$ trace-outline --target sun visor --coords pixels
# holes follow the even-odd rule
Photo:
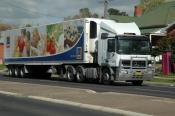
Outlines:
[[[104,23],[106,22],[101,22],[100,26],[102,30],[103,30],[110,33],[115,34],[117,34],[114,28],[113,28],[108,24]]]
[[[138,27],[134,22],[130,23],[123,23],[109,22],[101,22],[101,26],[102,30],[103,28],[110,32],[114,34],[120,35],[121,34],[122,35],[128,33],[133,33],[135,35],[140,35],[141,33]]]

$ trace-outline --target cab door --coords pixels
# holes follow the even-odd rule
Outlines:
[[[106,63],[111,66],[115,66],[116,64],[116,39],[112,38],[113,39],[108,39],[107,42],[107,53],[106,56],[107,54]]]
[[[98,50],[98,64],[101,65],[106,65],[107,53],[107,39],[100,39],[98,42],[98,48],[97,46]]]

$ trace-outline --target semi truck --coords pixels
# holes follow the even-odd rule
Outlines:
[[[52,68],[56,69],[56,71],[60,78],[65,78],[69,81],[85,82],[87,80],[95,80],[101,83],[108,84],[117,81],[121,81],[132,82],[133,85],[142,85],[144,80],[152,80],[154,73],[154,69],[153,60],[151,56],[151,46],[149,38],[145,36],[141,35],[140,31],[138,27],[134,22],[128,23],[119,23],[112,20],[92,18],[85,18],[81,19],[73,20],[46,25],[9,30],[1,32],[1,39],[4,40],[5,49],[4,63],[7,67],[9,76],[16,77],[25,77],[28,75],[47,75],[48,77],[51,75],[49,71]]]

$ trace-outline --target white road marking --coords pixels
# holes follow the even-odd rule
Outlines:
[[[86,90],[87,93],[89,93],[93,94],[98,93],[96,91],[92,90]]]
[[[129,111],[118,109],[116,109],[108,107],[101,106],[95,105],[86,104],[75,102],[63,100],[57,99],[48,98],[44,97],[36,96],[27,96],[17,93],[8,92],[4,91],[0,91],[0,94],[8,95],[18,97],[23,97],[37,100],[49,102],[61,104],[72,106],[83,108],[89,109],[93,110],[106,112],[110,113],[119,114],[127,116],[153,116],[151,115],[140,113]]]
[[[151,101],[161,102],[173,104],[175,104],[175,101],[166,100],[162,99],[163,100],[155,99]]]
[[[138,90],[144,91],[157,92],[167,93],[171,94],[175,94],[175,92],[169,91],[156,90],[146,89],[134,88]]]
[[[149,115],[141,113],[134,112],[118,109],[116,109],[108,107],[101,106],[95,105],[86,104],[75,102],[62,100],[49,98],[34,96],[28,96],[28,98],[32,98],[33,99],[45,101],[55,103],[67,105],[73,106],[77,107],[90,109],[93,110],[101,111],[111,113],[119,114],[129,116],[152,116],[150,115]]]

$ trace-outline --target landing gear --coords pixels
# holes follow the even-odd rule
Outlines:
[[[39,65],[27,65],[26,68],[27,72],[28,70],[27,77],[42,78],[46,79],[50,79],[51,75],[51,73],[48,73],[48,69],[49,70],[51,66],[49,65],[45,66]]]

